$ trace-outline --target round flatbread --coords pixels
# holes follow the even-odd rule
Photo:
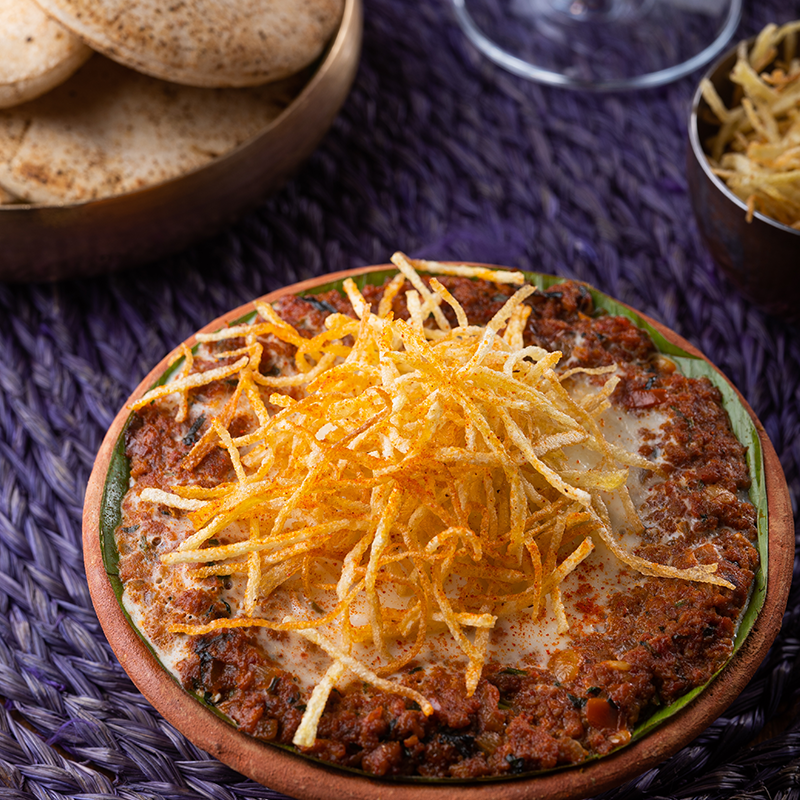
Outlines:
[[[44,10],[105,55],[129,67],[162,79],[194,86],[213,87],[237,87],[258,85],[291,75],[309,64],[318,56],[338,25],[345,0],[198,0],[165,4],[157,0],[36,0]]]
[[[58,23],[51,19],[31,0],[0,0],[0,109],[16,105],[40,96],[65,80],[88,59],[92,51],[75,36]]]
[[[243,89],[201,89],[168,83],[131,71],[96,54],[71,79],[45,96],[24,105],[0,111],[0,186],[23,200],[42,203],[82,202],[134,190],[170,179],[205,164],[249,139],[280,114],[304,86],[303,75],[263,87]]]

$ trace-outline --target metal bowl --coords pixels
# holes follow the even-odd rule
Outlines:
[[[687,169],[690,198],[702,238],[718,265],[740,292],[755,304],[770,313],[795,323],[800,323],[800,279],[797,274],[800,261],[800,232],[757,212],[751,222],[747,222],[747,207],[712,170],[703,143],[715,134],[716,126],[706,120],[709,109],[699,87],[694,96],[689,126],[689,141],[687,149]],[[705,75],[714,85],[725,103],[730,103],[735,87],[728,77],[736,59],[737,45],[720,58]]]
[[[105,488],[112,458],[130,413],[126,403],[113,422],[98,453],[85,495],[83,523],[83,545],[87,579],[96,614],[120,663],[143,694],[164,717],[194,743],[238,771],[276,790],[301,800],[327,800],[334,797],[355,800],[519,800],[577,800],[610,789],[660,763],[687,744],[718,717],[743,690],[765,656],[780,627],[791,582],[794,557],[794,528],[787,484],[777,456],[764,429],[744,399],[733,389],[753,420],[763,453],[768,511],[769,543],[766,599],[753,628],[719,676],[696,699],[632,745],[583,766],[510,780],[426,783],[374,779],[308,759],[246,735],[197,702],[161,666],[123,612],[106,570],[100,534]],[[347,277],[388,268],[384,265],[328,274],[278,290],[261,299],[272,303],[282,296],[317,289]],[[672,344],[707,362],[706,357],[676,333],[638,312],[634,312]],[[204,327],[201,332],[215,331],[253,311],[251,303],[233,310]],[[140,398],[163,373],[172,359],[168,355],[145,377],[130,399]],[[191,346],[197,341],[193,336],[186,343]],[[730,383],[720,372],[720,380]]]
[[[148,261],[185,248],[195,240],[216,232],[269,193],[278,189],[311,154],[333,122],[352,85],[360,54],[363,23],[362,0],[346,0],[341,25],[304,88],[284,111],[251,140],[208,164],[176,178],[135,191],[82,203],[59,205],[28,204],[0,206],[0,281],[38,281],[87,276]]]

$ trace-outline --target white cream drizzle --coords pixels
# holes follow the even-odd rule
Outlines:
[[[541,620],[533,621],[528,611],[498,621],[489,642],[489,660],[512,666],[522,665],[544,667],[552,654],[571,645],[574,636],[604,630],[606,608],[612,595],[641,583],[644,577],[619,562],[597,538],[594,550],[562,584],[562,598],[570,625],[570,633],[560,635],[549,604]],[[291,633],[276,635],[260,627],[255,634],[268,657],[295,675],[304,689],[309,690],[320,681],[330,663],[329,657],[301,636]],[[613,404],[601,417],[600,424],[607,442],[637,453],[645,431],[656,436],[651,440],[660,454],[661,428],[668,416],[656,409],[628,410]],[[431,637],[416,662],[420,664],[465,664],[462,654],[443,625],[441,633]],[[178,675],[177,664],[190,654],[189,637],[173,635],[157,643],[150,636],[150,643],[159,659],[173,675]],[[149,609],[145,593],[125,587],[123,603],[135,625],[147,634]],[[635,505],[640,509],[658,478],[646,470],[631,467],[627,485]],[[286,589],[279,589],[269,599],[270,618],[280,619],[283,613],[307,613],[307,605]],[[629,550],[640,544],[638,534],[626,530],[624,513],[618,501],[610,499],[608,505],[614,528],[623,533],[622,544]],[[232,575],[227,581],[223,596],[235,618],[244,598],[245,575]],[[190,577],[187,564],[164,568],[159,565],[153,569],[165,580],[168,571],[176,591],[202,585]],[[193,531],[185,516],[171,520],[172,541],[176,542]],[[589,380],[582,375],[568,381],[570,394],[577,399],[589,391]],[[568,457],[577,461],[589,457],[589,451],[581,446],[569,447]],[[212,416],[218,409],[218,402],[194,407],[193,414],[204,413]],[[412,642],[397,642],[390,646],[390,651],[397,654],[412,646]],[[129,498],[132,511],[139,503],[134,481]],[[365,648],[356,654],[369,664],[370,658]],[[339,638],[334,624],[325,630],[327,634]],[[402,604],[404,599],[384,598],[385,602]],[[223,544],[228,537],[223,533],[218,537]],[[660,455],[653,462],[661,463]]]

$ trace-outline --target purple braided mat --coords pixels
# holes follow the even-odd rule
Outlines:
[[[367,0],[364,59],[352,94],[328,138],[292,183],[227,232],[174,258],[138,270],[90,280],[38,286],[0,286],[0,696],[0,798],[208,798],[216,800],[280,797],[228,769],[184,740],[137,692],[112,655],[95,618],[84,579],[80,539],[81,504],[87,477],[105,429],[130,391],[161,356],[211,318],[264,292],[327,271],[383,261],[398,247],[416,256],[490,261],[582,278],[668,324],[696,344],[734,380],[762,419],[778,451],[796,500],[800,493],[800,336],[797,331],[749,307],[714,269],[698,240],[687,197],[684,170],[685,125],[696,75],[659,91],[599,98],[546,89],[507,75],[476,54],[457,27],[448,1],[402,4],[388,0]],[[767,722],[798,699],[796,663],[800,646],[800,580],[795,581],[782,633],[758,673],[729,712],[669,761],[604,798],[797,798],[800,794],[800,721],[773,738],[751,746]],[[771,0],[748,7],[739,35],[751,35],[766,23],[800,17],[799,5]]]

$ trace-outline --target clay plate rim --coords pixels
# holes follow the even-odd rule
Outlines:
[[[750,634],[725,670],[697,699],[638,742],[586,765],[539,776],[494,782],[429,784],[383,781],[329,767],[263,743],[236,730],[185,692],[163,669],[125,618],[106,575],[100,546],[99,515],[106,476],[113,449],[128,417],[127,403],[112,422],[98,453],[86,491],[83,520],[83,541],[86,573],[93,604],[105,633],[122,666],[145,697],[172,724],[191,741],[237,771],[271,788],[301,800],[327,800],[331,797],[347,797],[356,800],[486,800],[525,800],[534,795],[551,800],[573,800],[613,788],[664,760],[697,736],[733,702],[755,673],[780,628],[791,581],[794,556],[794,527],[786,481],[779,461],[764,429],[748,404],[734,386],[737,395],[753,419],[763,450],[769,514],[768,587],[764,605]],[[308,290],[343,278],[390,268],[388,264],[327,274],[274,291],[262,298],[270,303],[287,294]],[[673,331],[637,311],[671,342],[711,364],[703,354]],[[198,331],[211,332],[252,311],[252,302],[228,312]],[[139,397],[163,374],[169,363],[168,355],[143,379],[128,402]],[[195,341],[194,335],[186,341],[191,346]]]

